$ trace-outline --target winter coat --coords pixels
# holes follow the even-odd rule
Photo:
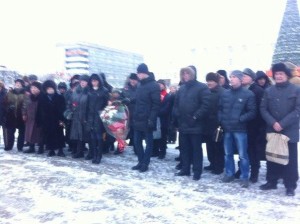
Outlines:
[[[25,94],[24,89],[16,90],[18,89],[14,89],[10,91],[9,91],[5,97],[3,102],[4,106],[4,121],[3,123],[5,127],[10,128],[23,128],[25,124],[24,123],[22,116],[22,109],[25,96]]]
[[[136,105],[136,94],[137,86],[131,86],[129,82],[124,88],[122,91],[125,98],[129,99],[129,102],[127,106],[128,106],[130,122],[130,126],[133,126],[133,117]]]
[[[197,81],[194,79],[189,81],[182,85],[178,91],[176,96],[174,108],[176,117],[178,122],[179,132],[186,134],[203,134],[205,126],[203,122],[207,119],[209,106],[209,100],[210,92],[207,86],[203,83]]]
[[[255,118],[256,114],[256,106],[255,97],[253,93],[249,90],[242,87],[235,89],[227,90],[221,95],[219,107],[219,118],[221,125],[224,129],[225,132],[247,132],[247,123]]]
[[[156,125],[157,115],[159,110],[160,104],[160,88],[158,84],[156,82],[153,77],[149,76],[148,78],[141,80],[140,84],[137,89],[136,94],[136,105],[133,117],[133,120],[134,130],[143,131],[149,131],[154,130],[156,129]]]
[[[103,133],[104,129],[103,124],[100,118],[100,112],[104,109],[108,102],[109,94],[108,90],[104,87],[101,84],[99,89],[95,90],[91,88],[89,89],[88,94],[88,107],[87,122],[86,131],[91,131],[91,130],[97,133]]]
[[[221,96],[225,90],[223,87],[219,86],[215,87],[217,88],[211,89],[210,89],[209,106],[208,112],[209,111],[207,119],[204,121],[205,125],[205,127],[204,131],[206,135],[213,135],[217,129],[219,125],[218,110],[219,112],[219,101]]]
[[[32,95],[26,96],[23,106],[22,113],[26,118],[25,125],[25,141],[31,143],[40,143],[41,141],[41,133],[42,129],[41,128],[38,124],[38,118],[37,113],[38,109],[38,105],[42,95],[40,94],[37,96],[35,96],[31,94]]]
[[[87,125],[88,113],[87,115],[88,105],[88,87],[84,88],[80,86],[78,86],[72,94],[72,96],[67,107],[67,110],[72,111],[72,122],[71,126],[70,139],[84,141],[88,141],[89,137],[89,132],[88,134],[86,123]]]
[[[56,93],[51,96],[47,94],[43,94],[40,99],[38,103],[37,120],[37,125],[42,127],[43,133],[43,141],[46,145],[47,148],[52,149],[56,149],[65,147],[64,138],[63,127],[61,123],[64,119],[63,115],[66,106],[64,97]]]
[[[276,132],[273,128],[274,122],[279,122],[279,123],[283,129],[280,133],[284,134],[290,138],[290,142],[295,143],[299,141],[299,126],[300,104],[300,88],[297,86],[288,82],[284,82],[286,83],[277,84],[267,89],[264,94],[260,107],[261,114],[263,118],[267,124],[267,133]]]
[[[4,105],[4,100],[7,93],[7,90],[4,88],[3,87],[0,91],[0,126],[3,125],[4,113],[4,107],[3,103]]]

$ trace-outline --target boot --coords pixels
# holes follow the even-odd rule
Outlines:
[[[29,147],[30,148],[23,151],[25,153],[35,153],[35,148],[34,144],[30,144]]]
[[[43,154],[44,152],[44,148],[42,144],[40,147],[39,145],[39,148],[37,152],[37,154]]]
[[[47,155],[49,157],[51,157],[56,155],[54,149],[49,149],[49,151]]]
[[[253,183],[257,183],[258,181],[258,171],[252,171],[251,169],[250,181]]]
[[[100,164],[102,157],[102,149],[98,147],[97,146],[94,154],[94,157],[92,161],[93,164]]]
[[[66,156],[64,153],[62,148],[59,148],[57,155],[57,156],[64,157]]]
[[[78,141],[76,151],[77,152],[73,154],[72,158],[82,158],[84,157],[83,146],[84,148],[84,143],[80,141]]]

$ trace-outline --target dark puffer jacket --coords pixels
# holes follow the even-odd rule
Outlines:
[[[280,132],[290,138],[290,142],[295,143],[299,141],[299,127],[300,105],[300,88],[293,84],[287,82],[282,84],[277,84],[274,86],[272,86],[266,90],[260,106],[260,110],[263,118],[267,124],[267,133],[276,132],[273,128],[274,122],[279,122],[283,130]]]
[[[135,110],[136,102],[136,91],[138,86],[133,86],[129,83],[124,87],[123,91],[122,91],[125,98],[129,99],[128,109],[129,109],[130,126],[134,125],[133,124],[133,115]]]
[[[143,131],[155,130],[157,117],[160,106],[160,89],[159,85],[155,81],[153,76],[149,76],[148,78],[141,80],[140,84],[137,89],[136,94],[136,104],[135,111],[133,116],[134,130]]]
[[[97,133],[103,133],[104,129],[100,116],[99,112],[104,109],[108,102],[109,94],[108,90],[104,87],[102,77],[96,74],[93,74],[90,78],[90,83],[89,81],[90,88],[88,92],[88,105],[87,124],[86,128],[88,132],[89,131],[92,130]],[[93,89],[91,85],[91,79],[95,79],[99,81],[100,87],[97,89]]]
[[[207,119],[208,112],[209,106],[209,102],[210,92],[207,86],[203,83],[201,83],[194,79],[187,82],[181,86],[176,96],[174,108],[177,119],[180,132],[186,134],[199,134],[204,133],[204,120]]]
[[[247,132],[247,123],[255,118],[256,114],[256,106],[255,97],[253,93],[249,90],[242,87],[235,89],[227,90],[223,93],[220,99],[219,119],[223,128],[225,132]]]

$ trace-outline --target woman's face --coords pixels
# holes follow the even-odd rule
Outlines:
[[[55,92],[55,90],[53,88],[49,87],[49,89],[48,87],[46,91],[47,93],[48,94],[54,94]]]
[[[265,78],[261,78],[257,80],[257,81],[260,86],[264,86],[266,83],[266,82]]]
[[[33,86],[30,87],[30,91],[33,95],[37,95],[41,92],[40,91],[37,87]]]

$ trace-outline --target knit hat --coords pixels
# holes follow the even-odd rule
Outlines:
[[[242,81],[243,77],[243,75],[242,71],[238,70],[235,70],[231,72],[231,76],[235,76],[236,77]]]
[[[22,86],[24,89],[25,85],[25,82],[21,79],[17,79],[16,78],[15,83],[19,82]]]
[[[67,89],[67,86],[65,82],[60,82],[58,85],[58,89]]]
[[[148,66],[144,63],[140,64],[137,68],[137,73],[141,73],[148,74],[149,73]]]
[[[252,79],[253,80],[257,79],[256,78],[256,74],[249,68],[245,68],[243,71],[243,74],[250,76]]]
[[[43,84],[42,86],[45,93],[48,88],[53,88],[55,91],[56,92],[57,87],[56,83],[52,80],[46,80]]]
[[[79,81],[84,81],[89,82],[90,77],[87,75],[81,75],[79,79]]]
[[[277,72],[284,72],[290,79],[292,76],[291,72],[284,63],[278,63],[273,65],[271,70],[272,70],[273,77],[274,79],[274,74]]]
[[[136,73],[132,73],[129,75],[129,79],[136,80],[138,80],[137,74]]]
[[[30,85],[30,86],[34,86],[35,87],[41,91],[42,89],[42,84],[41,83],[37,81],[33,81]]]
[[[206,81],[213,81],[217,83],[219,83],[220,75],[217,73],[216,73],[211,72],[207,74],[206,77]]]
[[[165,89],[166,88],[166,84],[164,80],[160,79],[156,82],[161,84],[164,85]]]

